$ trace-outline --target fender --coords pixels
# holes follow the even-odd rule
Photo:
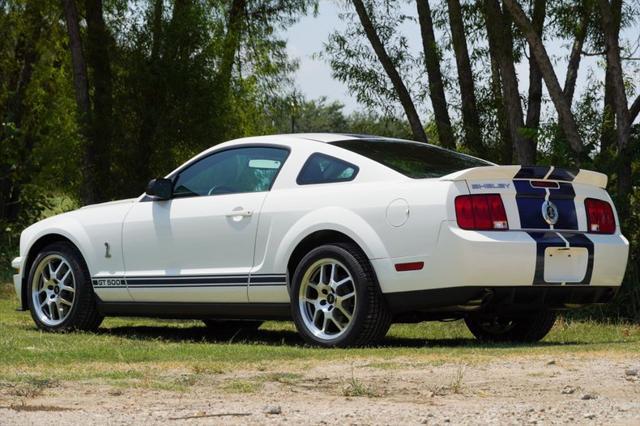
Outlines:
[[[317,231],[330,230],[343,233],[355,241],[369,259],[380,259],[389,257],[385,247],[379,235],[364,219],[352,211],[347,209],[336,207],[327,207],[310,212],[298,220],[289,230],[282,239],[274,260],[275,270],[286,271],[289,259],[295,249],[301,241],[309,235]]]
[[[26,229],[21,235],[20,252],[23,257],[23,268],[28,255],[32,255],[31,250],[34,244],[43,237],[50,235],[59,235],[67,239],[73,243],[83,257],[91,274],[93,267],[91,260],[95,258],[96,254],[88,235],[82,224],[71,214],[63,214],[52,217],[37,223]]]

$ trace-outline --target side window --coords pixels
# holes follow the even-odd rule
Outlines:
[[[234,148],[210,155],[198,161],[179,173],[174,183],[174,197],[186,197],[269,191],[281,167],[288,155],[289,151],[281,148],[265,147],[248,147],[246,148]]]
[[[334,157],[319,153],[315,153],[309,157],[303,166],[297,178],[296,182],[300,185],[326,183],[351,181],[355,178],[358,172],[358,167],[352,164]]]

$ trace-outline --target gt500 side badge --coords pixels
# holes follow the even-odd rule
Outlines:
[[[122,279],[93,279],[93,284],[94,286],[103,287],[116,287],[125,286],[126,284],[124,280]]]
[[[511,184],[507,183],[479,183],[475,184],[475,183],[471,185],[472,189],[507,189],[509,188]]]

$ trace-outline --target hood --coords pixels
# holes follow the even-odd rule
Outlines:
[[[102,207],[119,205],[130,204],[134,202],[137,198],[130,198],[128,199],[118,200],[100,203],[88,205],[80,208],[80,210],[86,209],[90,209],[98,207]]]

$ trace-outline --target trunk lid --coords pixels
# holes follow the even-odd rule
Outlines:
[[[483,194],[496,193],[501,195],[509,223],[509,229],[536,230],[548,230],[587,231],[587,221],[584,200],[588,198],[597,198],[612,203],[606,191],[607,176],[601,173],[585,170],[576,171],[548,166],[488,166],[464,170],[450,174],[441,178],[442,180],[457,181],[465,181],[470,194]]]

